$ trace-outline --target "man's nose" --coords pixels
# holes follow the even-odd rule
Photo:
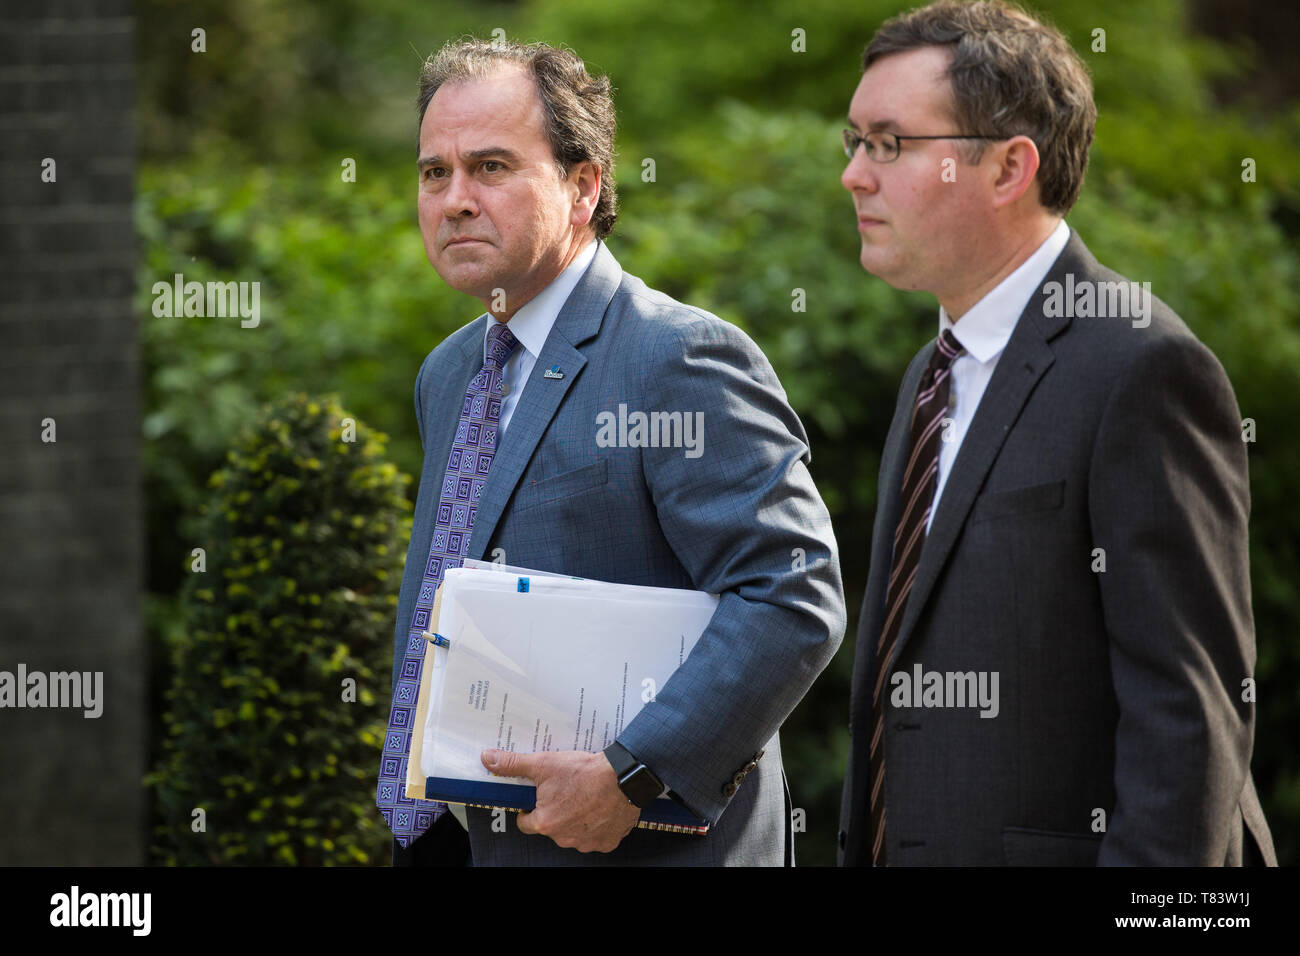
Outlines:
[[[878,188],[879,182],[877,175],[876,164],[867,158],[865,147],[860,144],[847,164],[841,176],[841,182],[844,188],[852,192],[859,190],[874,192]]]
[[[444,216],[450,220],[466,216],[472,217],[478,214],[479,208],[472,179],[466,172],[458,169],[452,171],[449,182],[443,193]]]

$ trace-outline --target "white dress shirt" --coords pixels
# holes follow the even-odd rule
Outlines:
[[[503,367],[503,378],[505,393],[502,404],[498,434],[503,437],[538,357],[561,309],[595,256],[597,244],[593,239],[575,258],[571,264],[536,296],[518,310],[506,324],[519,343]],[[487,357],[487,334],[492,324],[497,321],[488,313],[482,317],[484,323],[483,340],[484,364]]]
[[[513,350],[503,369],[503,383],[506,393],[503,398],[498,433],[498,445],[503,436],[538,357],[562,308],[595,256],[597,244],[594,239],[581,251],[570,265],[535,297],[518,310],[506,324],[520,344]],[[449,804],[449,810],[464,830],[468,829],[466,812],[462,804]],[[488,313],[481,317],[483,323],[483,360],[486,365],[488,331],[496,320]]]
[[[940,446],[936,491],[927,526],[928,534],[949,474],[987,386],[1020,316],[1068,241],[1070,230],[1063,220],[1029,258],[954,323],[941,305],[939,315],[939,335],[949,328],[966,351],[954,360],[951,369],[949,416],[953,422]]]

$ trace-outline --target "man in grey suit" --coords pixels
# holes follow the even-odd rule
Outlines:
[[[850,105],[843,184],[854,196],[864,268],[897,288],[928,290],[940,300],[939,340],[923,347],[905,373],[881,464],[869,576],[858,630],[851,703],[852,744],[841,813],[840,862],[847,865],[1236,865],[1277,861],[1252,780],[1254,638],[1247,547],[1249,487],[1240,413],[1220,363],[1165,304],[1097,262],[1062,219],[1079,194],[1096,117],[1087,70],[1059,32],[1002,3],[938,4],[902,15],[883,25],[863,54],[863,75]]]
[[[473,865],[566,864],[792,864],[790,804],[776,731],[838,648],[846,624],[838,558],[829,516],[810,477],[807,437],[769,363],[749,338],[731,324],[658,293],[624,272],[603,242],[616,220],[612,170],[614,116],[608,80],[592,78],[576,55],[540,44],[462,42],[449,45],[427,63],[421,76],[418,214],[429,261],[446,283],[481,300],[489,312],[448,337],[427,357],[416,379],[415,405],[426,455],[398,611],[394,666],[396,687],[412,624],[440,536],[440,504],[464,477],[471,507],[458,558],[501,558],[509,564],[616,582],[705,590],[722,596],[713,620],[679,669],[605,752],[484,753],[484,765],[502,775],[529,777],[537,786],[537,808],[516,818],[470,808],[465,816]],[[665,790],[711,828],[705,837],[633,829],[642,805]],[[441,849],[458,823],[442,813],[427,834],[396,854],[396,862],[440,861],[444,854],[424,852],[429,838]],[[491,418],[471,436],[497,434],[469,458],[462,456],[458,419],[475,405]],[[485,405],[474,389],[491,382]]]

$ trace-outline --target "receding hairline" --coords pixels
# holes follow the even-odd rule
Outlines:
[[[533,91],[535,104],[545,113],[545,108],[535,76],[527,64],[517,61],[503,58],[487,62],[483,67],[481,72],[474,71],[466,74],[449,77],[438,86],[431,95],[421,119],[421,125],[427,116],[434,99],[443,88],[468,86],[476,83],[499,79],[502,74],[513,72],[523,76],[528,80]]]

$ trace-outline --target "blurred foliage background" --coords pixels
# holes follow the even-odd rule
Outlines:
[[[444,287],[425,259],[415,216],[416,81],[421,58],[464,32],[569,45],[617,87],[621,217],[608,245],[626,269],[673,296],[714,312],[747,330],[768,354],[812,438],[814,476],[836,522],[851,617],[843,648],[782,731],[794,805],[806,809],[807,831],[796,844],[799,864],[833,864],[856,617],[865,583],[879,457],[904,365],[935,331],[937,305],[930,296],[897,292],[862,271],[838,134],[858,76],[860,51],[881,21],[909,5],[891,0],[619,0],[530,0],[516,3],[307,0],[139,0],[138,15],[140,300],[145,358],[150,615],[159,761],[174,649],[184,643],[195,599],[183,559],[204,539],[208,478],[262,404],[294,391],[334,393],[358,417],[391,437],[388,453],[402,473],[418,474],[422,459],[410,396],[422,358],[446,335],[481,313],[480,304]],[[1092,71],[1100,117],[1082,200],[1067,219],[1103,263],[1153,288],[1220,357],[1257,432],[1251,456],[1251,551],[1260,684],[1254,773],[1283,863],[1300,863],[1300,581],[1300,514],[1291,501],[1300,480],[1300,435],[1292,426],[1300,388],[1300,191],[1297,186],[1300,110],[1296,87],[1275,82],[1267,50],[1223,30],[1241,16],[1226,4],[1154,0],[1044,0],[1033,8],[1063,29]],[[261,281],[262,323],[242,330],[237,319],[152,317],[150,286],[179,272],[188,280]],[[372,788],[339,778],[347,798],[372,809]],[[392,621],[351,639],[391,647]],[[369,690],[386,716],[388,680],[381,668]],[[806,290],[807,312],[790,310],[794,288]],[[1257,182],[1242,182],[1245,157],[1255,160]],[[195,28],[205,30],[206,52],[192,50]],[[796,28],[805,31],[806,52],[791,49]],[[356,182],[342,181],[347,159],[356,162]],[[645,159],[654,159],[654,181],[642,179]],[[1094,51],[1097,29],[1105,30],[1105,52]]]

